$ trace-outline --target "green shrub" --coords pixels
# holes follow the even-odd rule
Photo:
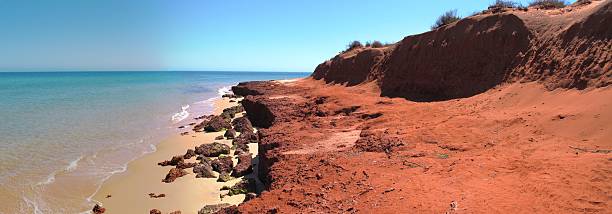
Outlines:
[[[435,23],[431,28],[433,30],[446,25],[457,21],[461,19],[462,18],[457,15],[457,10],[451,10],[446,12],[437,19]]]
[[[350,50],[360,47],[363,47],[362,43],[358,41],[353,41],[347,45],[347,51]]]
[[[544,9],[549,9],[562,8],[566,6],[566,2],[562,0],[534,0],[529,4],[530,8],[532,6],[537,6]]]
[[[489,7],[490,8],[494,7],[505,8],[514,8],[519,7],[519,3],[518,5],[516,2],[509,0],[496,0],[494,4]]]
[[[384,46],[380,41],[379,41],[376,40],[372,42],[371,45],[372,48],[380,48]]]

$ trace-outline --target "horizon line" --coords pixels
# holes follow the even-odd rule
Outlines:
[[[275,71],[253,70],[26,70],[16,71],[4,70],[0,70],[0,73],[51,73],[56,72],[58,73],[63,72],[67,73],[68,72],[76,72],[74,73],[81,72],[240,72],[263,73],[312,73],[312,71]]]

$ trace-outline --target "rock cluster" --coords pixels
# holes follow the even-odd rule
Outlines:
[[[157,164],[163,166],[174,166],[162,181],[168,183],[172,182],[178,178],[188,174],[184,169],[191,168],[197,178],[214,178],[218,177],[217,181],[222,182],[227,182],[237,177],[241,177],[253,172],[252,162],[253,158],[248,145],[251,143],[257,143],[259,139],[258,135],[254,133],[254,129],[251,123],[247,117],[241,117],[233,119],[237,114],[244,111],[243,106],[236,106],[224,109],[222,114],[218,116],[213,116],[201,117],[204,121],[194,127],[194,131],[200,131],[217,132],[226,130],[223,136],[217,136],[214,140],[221,140],[228,139],[232,140],[233,147],[231,147],[223,143],[217,142],[202,144],[192,149],[188,149],[183,155],[177,155],[168,160],[163,161]],[[228,195],[244,194],[255,192],[255,183],[253,179],[240,181],[235,185],[228,189]],[[219,205],[209,205],[201,209],[199,213],[212,213],[220,210],[230,205],[221,204]],[[194,156],[198,162],[187,162],[186,160],[193,158]],[[248,197],[251,199],[257,196],[253,193]],[[238,159],[236,166],[234,166],[234,158]],[[234,154],[231,156],[231,149],[235,149]],[[157,197],[154,193],[151,197]],[[223,209],[227,211],[232,209]]]

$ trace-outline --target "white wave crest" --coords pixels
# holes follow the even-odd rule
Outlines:
[[[58,173],[65,172],[70,172],[74,170],[78,167],[78,162],[82,160],[83,158],[83,156],[78,156],[80,157],[72,161],[63,169],[54,171],[48,175],[46,179],[43,181],[37,183],[36,186],[48,185],[54,182]]]
[[[83,157],[84,156],[80,156],[80,157],[76,159],[69,163],[69,164],[65,169],[66,172],[69,172],[74,170],[78,167],[78,163]]]
[[[221,96],[225,94],[227,94],[231,93],[231,86],[225,86],[218,89],[218,95]]]
[[[177,113],[172,116],[172,121],[175,123],[179,122],[185,119],[189,116],[189,112],[185,111],[191,106],[187,105],[184,105],[181,107],[181,111]]]

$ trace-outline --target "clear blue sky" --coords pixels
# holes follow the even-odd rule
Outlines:
[[[249,0],[0,0],[0,71],[65,70],[216,70],[249,71],[312,71],[316,65],[343,50],[350,40],[395,42],[408,35],[425,32],[440,14],[449,9],[457,9],[462,16],[484,9],[495,0],[431,0],[423,1],[401,0],[265,0],[258,1]]]

